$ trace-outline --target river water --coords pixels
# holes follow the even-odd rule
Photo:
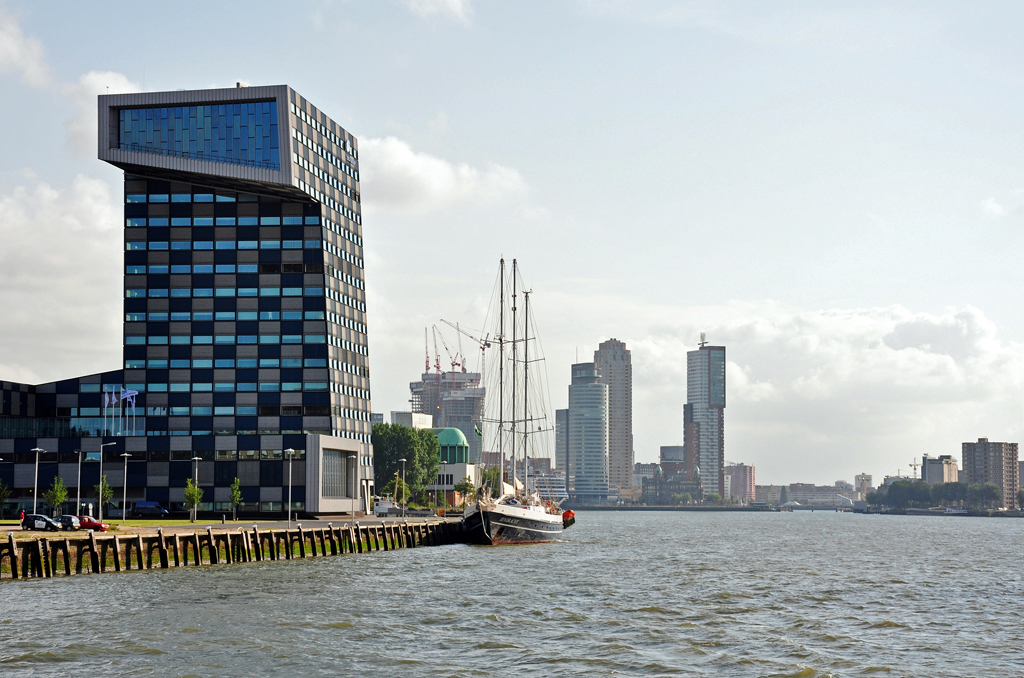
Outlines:
[[[0,675],[541,676],[1024,676],[1024,581],[1024,520],[856,515],[827,512],[763,513],[582,512],[560,544],[498,547],[449,546],[296,561],[0,583]]]

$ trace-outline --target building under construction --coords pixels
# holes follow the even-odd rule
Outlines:
[[[481,384],[481,373],[456,371],[442,372],[424,372],[421,381],[410,383],[412,412],[432,415],[434,428],[456,428],[462,431],[470,446],[470,463],[479,463],[481,458],[481,440],[482,422],[484,415],[485,389]]]

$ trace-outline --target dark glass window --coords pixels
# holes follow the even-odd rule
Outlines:
[[[124,109],[119,110],[119,144],[122,149],[235,164],[276,169],[280,168],[277,109],[276,103],[271,101],[230,104]],[[218,196],[219,201],[229,196]],[[194,202],[201,201],[198,194]]]

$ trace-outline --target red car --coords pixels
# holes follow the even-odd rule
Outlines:
[[[86,530],[106,531],[109,529],[109,525],[105,523],[101,523],[88,516],[78,516],[81,529]]]

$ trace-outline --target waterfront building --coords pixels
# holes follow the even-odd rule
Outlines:
[[[866,500],[867,494],[875,489],[872,487],[872,476],[868,474],[862,473],[855,476],[854,488],[860,495],[862,500]]]
[[[632,377],[631,354],[622,341],[613,338],[599,344],[598,350],[594,354],[594,363],[602,382],[608,386],[609,409],[608,414],[608,431],[609,484],[618,487],[620,497],[632,498],[634,453],[633,448],[632,417]]]
[[[570,495],[574,500],[583,503],[605,502],[608,498],[609,492],[608,459],[608,385],[601,382],[599,373],[594,363],[572,364],[569,391],[568,424],[568,473],[571,480]]]
[[[787,486],[788,501],[796,501],[802,505],[816,507],[826,507],[849,506],[852,502],[860,500],[859,494],[855,490],[841,488],[834,486],[818,486],[808,483],[793,483]]]
[[[79,449],[87,455],[82,467],[83,496],[90,497],[99,479],[99,453],[103,450],[103,471],[119,500],[125,486],[129,501],[147,500],[173,506],[184,501],[185,480],[196,477],[205,494],[200,510],[230,510],[230,486],[236,477],[241,482],[242,510],[278,513],[286,507],[289,476],[293,508],[319,514],[366,509],[373,489],[370,392],[357,139],[289,87],[275,86],[99,96],[99,158],[124,171],[124,287],[123,364],[111,371],[44,384],[3,384],[4,417],[0,421],[0,478],[15,488],[15,499],[25,502],[35,481],[35,448],[40,448],[38,484],[43,489],[59,474],[75,495]]]
[[[634,463],[633,482],[633,487],[642,488],[642,482],[644,478],[653,478],[658,464]]]
[[[486,389],[481,385],[481,373],[453,371],[446,372],[422,373],[420,381],[410,383],[412,413],[431,415],[434,426],[459,428],[463,432],[470,446],[470,456],[473,463],[480,463],[482,451],[482,424],[484,413]]]
[[[573,483],[568,474],[568,409],[560,409],[555,411],[555,467],[554,472],[565,479],[567,488],[571,488]]]
[[[724,410],[726,406],[726,351],[724,346],[709,346],[702,340],[699,350],[687,352],[687,402],[684,408],[684,443],[693,453],[700,472],[701,486],[705,494],[714,493],[724,496]]]
[[[744,464],[733,464],[726,467],[724,474],[730,478],[728,494],[728,498],[734,499],[740,503],[746,504],[752,501],[756,501],[755,467]]]
[[[434,420],[431,415],[413,412],[391,411],[391,423],[394,425],[400,425],[409,428],[423,429],[430,428],[434,428]]]
[[[1011,510],[1017,508],[1017,491],[1019,484],[1018,443],[991,442],[986,438],[979,438],[976,443],[962,443],[962,481],[971,484],[979,484],[992,483],[998,486],[1002,495],[1001,506]]]
[[[430,428],[431,432],[437,437],[439,445],[440,465],[435,481],[424,488],[434,496],[438,505],[457,506],[461,501],[461,495],[456,496],[455,486],[468,477],[476,488],[482,483],[480,466],[471,462],[471,449],[467,438],[460,429],[452,427]]]
[[[689,493],[691,501],[698,502],[702,499],[699,481],[687,479],[681,475],[670,477],[664,475],[660,466],[657,466],[653,478],[642,478],[641,489],[641,502],[648,505],[677,505],[681,497]]]
[[[371,413],[371,426],[377,424],[384,424],[384,413]]]
[[[941,455],[936,458],[926,454],[922,456],[921,473],[921,480],[931,485],[942,483],[947,483],[958,482],[959,478],[959,474],[956,460],[950,455]]]
[[[762,502],[773,505],[781,504],[782,492],[785,486],[781,485],[755,485],[755,501]]]

